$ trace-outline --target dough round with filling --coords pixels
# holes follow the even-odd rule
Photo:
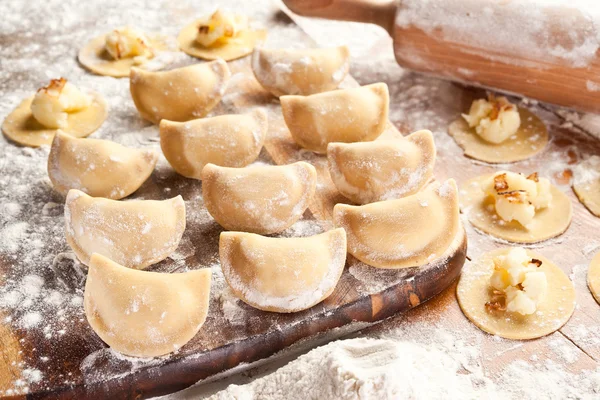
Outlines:
[[[285,95],[301,95],[305,96],[336,89],[346,76],[349,69],[349,50],[345,45],[333,48],[297,49],[273,49],[255,48],[252,57],[252,67],[255,77],[263,87],[277,97]]]
[[[251,53],[257,44],[266,40],[267,35],[267,31],[262,29],[255,30],[251,29],[243,29],[234,39],[215,46],[207,47],[202,46],[196,42],[199,21],[195,21],[182,29],[177,38],[180,49],[187,54],[194,57],[207,60],[212,60],[221,59],[228,61],[243,57]]]
[[[548,132],[546,127],[542,121],[536,115],[524,108],[518,108],[521,124],[515,135],[498,144],[491,143],[483,139],[476,133],[474,128],[470,128],[466,121],[462,118],[460,118],[450,124],[448,130],[449,134],[453,137],[458,145],[463,149],[466,156],[478,160],[490,163],[512,163],[530,158],[542,151],[548,143]]]
[[[143,118],[157,124],[163,119],[174,121],[185,121],[203,117],[218,104],[226,89],[231,74],[225,61],[217,60],[212,62],[196,64],[190,66],[164,71],[154,72],[132,67],[130,73],[130,91],[136,107]]]
[[[2,131],[5,136],[17,143],[25,146],[36,147],[51,144],[58,129],[45,127],[35,119],[31,111],[31,106],[34,96],[33,96],[22,101],[5,119],[2,125]],[[92,104],[88,107],[82,110],[68,113],[67,120],[69,125],[61,130],[68,135],[81,138],[89,136],[99,128],[105,120],[107,116],[107,103],[99,93],[87,90],[85,93],[92,97]]]
[[[444,254],[455,238],[460,229],[457,187],[455,181],[451,179],[441,184],[436,182],[419,193],[400,199],[382,201],[361,206],[352,206],[344,204],[338,204],[334,207],[333,218],[335,226],[345,228],[348,238],[348,252],[363,263],[379,268],[396,269],[422,266]]]
[[[346,235],[343,229],[336,229],[310,237],[284,238],[266,237],[250,233],[234,232],[221,232],[219,247],[221,265],[224,276],[235,295],[248,304],[261,310],[285,313],[305,310],[324,300],[333,292],[344,269],[346,257]]]
[[[495,212],[494,200],[491,196],[487,197],[482,188],[485,184],[495,174],[488,174],[466,181],[461,190],[461,206],[463,213],[467,215],[469,222],[476,228],[495,237],[515,243],[534,243],[543,241],[560,235],[566,231],[570,224],[572,216],[572,207],[570,199],[559,189],[551,184],[552,201],[548,207],[537,210],[532,222],[526,228],[517,221],[506,222]]]
[[[539,270],[545,273],[548,285],[544,300],[538,304],[537,311],[533,314],[525,316],[515,312],[495,311],[489,311],[484,304],[492,300],[492,289],[490,285],[490,278],[494,269],[493,258],[500,255],[506,255],[511,248],[501,248],[485,254],[475,261],[465,263],[457,288],[457,296],[460,307],[467,318],[483,331],[509,339],[533,339],[547,335],[561,328],[569,319],[575,309],[575,290],[573,284],[567,276],[560,268],[544,257],[527,249],[528,256],[543,261]]]
[[[594,155],[574,167],[574,178],[573,189],[579,199],[590,212],[596,216],[600,217],[600,157],[595,155]]]
[[[436,150],[432,134],[429,130],[421,130],[402,138],[391,140],[379,140],[370,142],[348,143],[329,143],[327,150],[329,169],[332,180],[341,194],[355,203],[362,204],[404,197],[416,193],[432,179],[435,160]]]
[[[166,158],[174,169],[180,174],[189,178],[202,179],[202,170],[206,164],[210,163],[221,166],[230,167],[244,167],[257,159],[263,146],[268,131],[268,120],[266,112],[261,109],[256,109],[248,114],[234,114],[193,120],[184,123],[162,120],[159,127],[161,148]]]
[[[313,166],[305,162],[298,162],[290,165],[274,166],[257,166],[242,168],[231,168],[221,167],[211,164],[207,164],[202,171],[202,194],[205,206],[213,218],[223,227],[228,230],[250,232],[261,234],[270,234],[280,232],[286,229],[301,218],[315,192],[317,175],[316,170]]]
[[[592,294],[598,303],[600,303],[600,253],[597,253],[593,258],[590,264],[588,271],[587,279],[589,288]]]
[[[122,266],[99,254],[92,254],[84,294],[84,308],[88,322],[97,335],[114,350],[128,356],[145,357],[156,357],[170,353],[180,348],[195,336],[206,320],[209,306],[211,279],[211,268],[171,274],[135,270]]]
[[[48,174],[54,188],[60,193],[65,194],[71,189],[78,189],[94,197],[104,197],[112,199],[120,199],[128,196],[135,191],[146,181],[153,171],[158,159],[158,154],[155,150],[135,149],[125,147],[117,143],[108,140],[90,139],[79,139],[58,131],[53,140],[48,160]]]
[[[68,191],[65,206],[65,228],[67,242],[82,263],[88,266],[93,253],[97,253],[129,268],[143,269],[166,258],[175,251],[184,232],[186,223],[185,205],[181,195],[164,201],[146,200],[119,201],[102,198],[95,198],[75,189]]]
[[[388,122],[389,97],[387,85],[383,82],[350,89],[342,89],[306,96],[289,95],[280,97],[282,112],[285,122],[295,142],[303,148],[319,153],[326,153],[327,145],[332,142],[341,142],[348,143],[374,140],[382,134]]]
[[[171,59],[161,56],[161,52],[171,50],[167,39],[157,36],[149,38],[151,48],[158,54],[143,64],[137,64],[133,57],[127,57],[116,60],[106,51],[106,37],[107,33],[91,39],[85,46],[81,48],[78,54],[78,60],[80,64],[90,71],[99,75],[115,77],[129,77],[131,67],[148,68],[150,65],[153,70],[162,69],[171,62]]]

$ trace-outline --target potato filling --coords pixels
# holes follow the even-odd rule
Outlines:
[[[137,64],[141,64],[154,56],[154,53],[146,36],[140,31],[134,28],[128,27],[123,27],[125,28],[116,29],[106,35],[105,44],[106,51],[111,55],[113,59],[118,60],[125,58],[133,58]]]
[[[204,17],[199,20],[196,42],[203,47],[214,47],[225,44],[234,39],[243,31],[248,29],[248,19],[246,16],[230,14],[217,10],[212,15]]]
[[[503,142],[516,133],[521,123],[519,113],[516,106],[512,104],[504,97],[495,98],[493,95],[487,99],[480,99],[473,101],[468,114],[461,114],[471,128],[474,128],[476,133],[484,140],[491,143],[498,144]]]
[[[539,269],[543,262],[528,256],[526,250],[520,247],[514,247],[506,256],[498,256],[493,259],[494,271],[490,278],[490,285],[493,290],[492,300],[486,304],[486,308],[491,311],[502,311],[515,312],[524,315],[529,315],[535,313],[539,304],[543,299],[547,291],[548,283],[545,273]]]
[[[92,102],[91,96],[85,94],[74,85],[70,83],[64,78],[51,80],[48,86],[40,88],[35,95],[31,104],[31,111],[35,119],[45,127],[57,129],[67,127],[68,123],[68,114],[82,110],[90,106]]]
[[[525,227],[532,221],[537,210],[548,207],[552,200],[551,188],[549,180],[545,178],[539,178],[537,172],[526,177],[519,173],[505,171],[501,171],[493,176],[483,188],[485,193],[489,196],[493,197],[495,201],[495,211],[503,220],[509,222],[515,220]]]

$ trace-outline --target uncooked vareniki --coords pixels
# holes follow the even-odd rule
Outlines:
[[[383,201],[361,206],[352,206],[338,203],[334,208],[333,217],[335,226],[344,228],[348,236],[348,252],[361,261],[374,267],[394,269],[421,266],[443,255],[445,251],[451,244],[460,230],[460,225],[457,188],[454,180],[450,179],[442,184],[434,183],[422,191],[410,196],[400,199]]]
[[[259,155],[266,137],[268,126],[268,119],[265,111],[261,109],[256,109],[249,113],[243,114],[222,115],[210,118],[199,119],[182,123],[164,120],[160,124],[160,138],[162,151],[173,168],[180,174],[190,178],[201,179],[201,172],[206,164],[211,163],[221,166],[232,167],[243,167],[256,160]]]
[[[75,189],[68,191],[65,208],[66,239],[80,261],[88,266],[92,253],[98,253],[128,268],[143,269],[152,264],[163,260],[176,250],[185,229],[186,222],[185,205],[181,195],[164,201],[144,200],[117,201],[103,198],[95,198]]]
[[[349,68],[349,50],[345,45],[333,48],[297,49],[273,49],[255,48],[252,57],[252,67],[255,77],[263,87],[277,97],[285,95],[310,95],[336,89],[346,76]]]
[[[132,67],[130,74],[130,89],[133,100],[141,116],[151,122],[158,124],[161,119],[176,121],[185,121],[203,117],[217,105],[225,91],[231,74],[227,65],[223,60],[216,60],[211,62],[197,64],[165,71],[154,72]]]
[[[594,155],[576,165],[573,171],[573,189],[579,199],[591,213],[599,217],[600,217],[600,156]]]
[[[107,115],[107,104],[99,93],[81,89],[61,77],[60,79],[52,79],[48,85],[39,89],[35,95],[24,100],[6,117],[2,125],[2,132],[10,139],[22,145],[36,147],[51,143],[58,129],[72,136],[79,137],[89,136],[101,126]]]
[[[283,231],[301,218],[315,192],[317,175],[314,167],[306,162],[298,162],[293,164],[280,166],[255,166],[243,168],[231,168],[221,167],[211,164],[207,164],[202,171],[202,193],[205,207],[217,222],[227,230],[250,232],[262,234],[269,234]]]
[[[209,306],[211,279],[211,268],[169,274],[135,270],[122,266],[99,254],[92,254],[84,294],[84,308],[88,322],[97,335],[114,350],[129,356],[144,357],[155,357],[170,353],[180,348],[194,337],[206,320]]]
[[[48,160],[48,174],[53,186],[58,192],[65,194],[71,189],[78,189],[94,197],[104,197],[112,199],[120,199],[128,196],[135,191],[146,181],[153,171],[158,159],[158,153],[154,150],[149,150],[128,148],[109,140],[89,139],[81,139],[75,138],[58,131],[53,140]]]
[[[280,238],[266,237],[250,233],[234,232],[221,232],[219,247],[221,265],[224,276],[235,295],[251,306],[266,311],[289,313],[307,309],[327,298],[333,291],[344,269],[346,257],[346,235],[343,229],[336,229],[311,237],[291,238]]]
[[[356,88],[336,90],[309,96],[300,96],[290,95],[280,97],[283,116],[293,138],[297,144],[306,149],[319,153],[326,153],[327,145],[332,142],[342,142],[347,143],[374,140],[383,132],[386,126],[388,117],[389,99],[388,89],[386,83],[378,83]]]
[[[365,204],[378,201],[399,198],[416,193],[432,178],[435,161],[436,150],[432,134],[427,130],[421,130],[403,138],[368,142],[350,143],[329,143],[327,150],[330,175],[339,192],[347,198],[358,204]]]

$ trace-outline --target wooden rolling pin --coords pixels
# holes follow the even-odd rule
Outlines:
[[[584,0],[341,0],[283,0],[289,9],[300,15],[377,24],[387,30],[393,39],[396,60],[402,66],[448,79],[495,89],[585,111],[600,112],[600,4]]]

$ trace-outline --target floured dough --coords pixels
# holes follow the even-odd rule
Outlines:
[[[346,235],[343,229],[335,229],[324,233],[310,237],[288,238],[278,238],[266,237],[250,233],[234,232],[222,232],[220,238],[219,249],[221,264],[224,276],[235,295],[251,306],[266,311],[289,313],[307,309],[327,298],[334,290],[345,266],[346,254]]]
[[[59,129],[53,141],[48,159],[48,174],[54,188],[64,195],[71,189],[78,189],[94,197],[104,197],[112,199],[120,199],[128,196],[135,191],[146,181],[153,171],[158,159],[158,153],[154,150],[131,149],[111,141],[95,139],[79,139],[63,133]]]
[[[267,31],[262,29],[257,30],[246,27],[241,29],[232,37],[227,40],[219,40],[215,43],[205,47],[196,40],[202,20],[199,19],[183,28],[178,37],[179,48],[186,53],[191,56],[207,60],[214,60],[219,58],[228,61],[243,57],[251,53],[258,42],[259,43],[265,41],[267,36]]]
[[[270,49],[258,48],[254,50],[252,58],[252,67],[255,77],[263,87],[277,97],[285,95],[301,95],[305,96],[336,89],[348,73],[349,67],[349,50],[345,45],[333,48],[297,49]]]
[[[484,140],[480,136],[475,133],[474,128],[470,128],[466,121],[461,117],[449,125],[448,132],[463,150],[465,155],[474,159],[490,163],[508,163],[515,162],[527,159],[542,151],[548,143],[548,132],[543,122],[534,114],[524,108],[518,108],[521,124],[517,131],[517,133],[499,144],[495,144]]]
[[[130,89],[133,100],[141,116],[151,122],[158,124],[162,118],[173,121],[185,121],[203,117],[218,104],[226,89],[231,74],[227,65],[222,59],[206,63],[202,63],[166,71],[153,72],[133,67],[130,73]]]
[[[286,229],[301,218],[315,192],[317,174],[315,169],[312,165],[305,162],[298,162],[290,165],[274,166],[258,166],[242,168],[231,168],[221,167],[211,164],[207,164],[202,171],[202,193],[204,204],[208,211],[219,224],[228,230],[250,232],[262,234],[270,234],[280,232]]]
[[[160,124],[160,137],[162,150],[167,160],[178,173],[189,178],[201,179],[201,172],[206,164],[211,163],[221,166],[232,167],[244,167],[257,159],[265,141],[268,127],[268,120],[266,112],[261,109],[256,109],[246,114],[235,114],[199,119],[181,123],[166,120],[162,120]]]
[[[416,194],[400,199],[383,201],[360,206],[352,206],[344,204],[338,204],[334,207],[333,216],[335,226],[344,228],[348,236],[348,252],[364,263],[379,268],[395,269],[421,266],[441,256],[454,240],[460,227],[457,187],[455,181],[451,179],[441,184],[436,182]]]
[[[36,120],[33,115],[31,110],[31,106],[34,96],[33,96],[22,101],[5,119],[2,126],[2,130],[5,136],[19,144],[26,146],[35,147],[51,144],[58,129],[46,127]],[[99,93],[91,91],[85,91],[92,99],[91,105],[79,111],[67,113],[67,126],[61,128],[63,132],[75,137],[86,137],[90,135],[100,127],[107,117],[107,103]]]
[[[145,60],[133,57],[125,57],[117,60],[112,57],[106,49],[106,36],[110,33],[106,33],[90,40],[85,46],[81,48],[78,54],[78,61],[86,68],[90,71],[99,75],[115,77],[129,77],[131,67],[149,68],[156,70],[163,68],[171,62],[171,58],[162,56],[162,53],[172,49],[166,38],[155,35],[147,36],[149,49],[155,54],[152,58]]]
[[[84,308],[88,322],[97,335],[114,350],[129,356],[144,357],[155,357],[170,353],[180,348],[193,338],[205,322],[208,313],[211,281],[211,268],[169,274],[134,270],[120,265],[98,254],[92,254],[84,294]]]
[[[166,258],[175,251],[184,232],[186,223],[185,205],[181,196],[162,201],[144,200],[117,201],[103,198],[95,198],[75,189],[68,191],[65,207],[66,240],[82,263],[89,265],[91,254],[98,253],[128,268],[143,269]]]
[[[421,130],[403,138],[391,140],[379,140],[370,142],[348,143],[330,143],[327,148],[330,175],[339,192],[347,198],[358,204],[365,204],[378,201],[404,197],[416,193],[432,178],[435,161],[436,150],[432,134],[429,130]]]
[[[466,181],[461,190],[461,209],[467,216],[471,224],[477,228],[495,237],[517,243],[535,243],[555,237],[565,232],[571,222],[572,214],[572,207],[570,199],[559,189],[551,184],[550,191],[552,199],[548,207],[537,210],[531,222],[525,227],[515,220],[508,223],[498,216],[495,210],[494,200],[491,196],[487,196],[482,189],[495,174],[488,174]]]
[[[389,97],[387,85],[383,83],[378,83],[356,88],[336,90],[309,96],[300,96],[292,95],[280,97],[283,116],[293,138],[297,144],[306,149],[319,153],[326,153],[327,145],[332,142],[341,142],[348,143],[374,140],[384,131],[388,119]]]
[[[573,188],[580,201],[586,206],[591,213],[599,217],[600,217],[600,157],[595,155],[594,155],[574,167],[574,175]]]
[[[464,314],[477,326],[488,333],[510,339],[533,339],[547,335],[561,328],[568,320],[574,311],[575,303],[575,291],[572,283],[564,272],[549,260],[534,252],[527,250],[529,256],[542,262],[539,270],[545,273],[548,285],[546,294],[543,300],[537,307],[537,311],[530,315],[524,315],[514,312],[488,309],[485,304],[493,300],[493,295],[490,283],[490,278],[494,269],[493,258],[500,255],[506,255],[511,248],[503,248],[485,254],[475,261],[465,263],[457,289],[457,296],[459,304]]]
[[[600,253],[597,253],[592,260],[589,267],[587,276],[588,286],[592,294],[598,303],[600,303]]]

